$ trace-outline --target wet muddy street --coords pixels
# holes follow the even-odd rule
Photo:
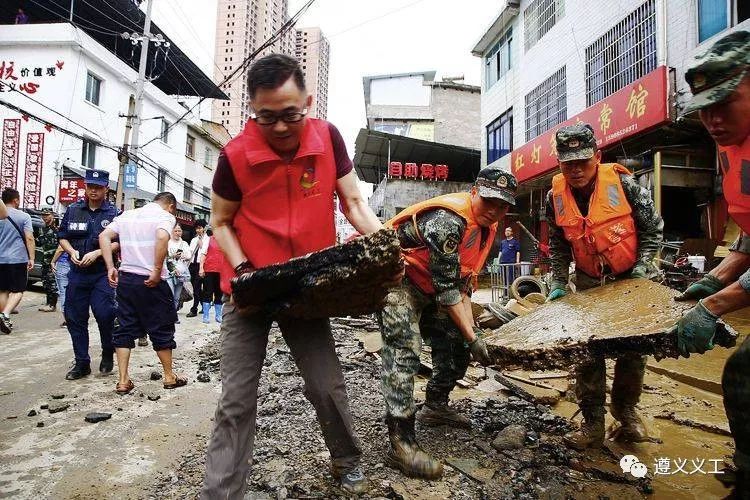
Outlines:
[[[362,444],[364,469],[371,481],[371,497],[430,499],[533,498],[721,498],[729,492],[711,474],[715,462],[733,454],[720,393],[721,367],[731,351],[718,348],[708,354],[681,360],[649,361],[644,394],[639,407],[656,442],[625,446],[609,441],[601,451],[580,453],[563,446],[562,437],[581,417],[569,420],[578,407],[565,394],[553,405],[530,402],[500,388],[491,371],[474,366],[452,395],[454,405],[472,419],[472,430],[416,427],[421,445],[446,462],[446,473],[440,481],[411,480],[383,464],[388,443],[379,384],[380,361],[377,352],[377,325],[371,317],[333,319],[337,350],[345,373],[356,430]],[[59,318],[36,313],[42,294],[27,294],[13,335],[1,337],[0,361],[4,374],[0,386],[0,498],[196,498],[203,478],[204,452],[220,387],[217,324],[205,325],[180,313],[175,368],[191,378],[188,387],[168,392],[149,376],[159,365],[150,347],[134,350],[132,375],[137,387],[131,395],[120,397],[114,393],[115,377],[91,376],[75,383],[63,380],[71,354],[67,332],[55,325]],[[258,429],[247,498],[331,498],[344,496],[335,486],[329,471],[329,457],[311,407],[302,394],[302,381],[279,332],[273,328],[259,392]],[[635,455],[650,471],[642,480],[621,471],[618,460],[625,454]],[[564,390],[571,381],[560,374],[524,373],[518,376]],[[750,333],[750,315],[743,311],[732,319],[743,335]],[[112,412],[111,419],[98,423],[84,423],[85,414],[94,411]],[[659,459],[669,459],[670,469],[666,474],[654,474]],[[420,376],[416,388],[417,401],[424,401],[425,376]],[[99,365],[98,349],[92,346],[92,367]],[[66,410],[50,413],[56,403],[69,404]],[[424,355],[424,375],[430,373],[429,355]]]

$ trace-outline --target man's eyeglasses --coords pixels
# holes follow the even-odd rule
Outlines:
[[[305,117],[308,112],[308,108],[304,108],[302,111],[296,112],[268,113],[264,113],[260,115],[253,113],[249,117],[260,125],[272,125],[276,123],[280,120],[286,123],[295,123],[300,121]]]

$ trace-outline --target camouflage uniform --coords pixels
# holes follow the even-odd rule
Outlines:
[[[460,278],[458,245],[466,228],[466,222],[457,214],[445,209],[428,210],[417,217],[417,232],[410,221],[401,224],[397,231],[402,248],[413,248],[427,245],[430,250],[430,269],[436,295],[426,295],[407,278],[387,296],[385,305],[379,316],[384,346],[381,354],[383,362],[382,389],[389,415],[400,418],[408,418],[416,412],[413,397],[414,377],[419,371],[422,336],[427,337],[432,346],[434,371],[427,389],[427,398],[436,398],[449,393],[464,374],[468,366],[470,355],[461,335],[451,319],[439,309],[441,305],[453,305],[461,302],[461,294],[470,292],[470,283]]]
[[[638,262],[644,263],[655,273],[655,269],[652,263],[662,239],[663,227],[663,220],[656,211],[649,191],[639,185],[632,176],[621,174],[620,178],[625,196],[632,209],[632,215],[635,221],[638,238]],[[606,370],[604,357],[596,357],[576,367],[576,394],[581,410],[594,416],[603,416],[606,399]],[[615,375],[611,397],[613,405],[634,406],[639,400],[642,389],[646,357],[635,354],[618,357],[615,367]],[[548,215],[550,256],[553,276],[552,289],[558,287],[564,289],[568,282],[570,264],[573,260],[572,249],[561,228],[556,226],[552,198],[552,190],[547,193],[546,211]],[[576,271],[575,282],[577,290],[583,290],[601,285],[601,279],[591,277],[580,271]],[[574,190],[571,190],[582,215],[586,216],[588,212],[589,198]],[[618,276],[608,277],[608,280],[629,278],[629,271]]]
[[[720,39],[707,51],[697,56],[684,76],[691,89],[693,97],[684,110],[685,114],[690,113],[721,102],[732,96],[740,82],[750,74],[750,31],[737,31]],[[722,378],[725,410],[736,446],[734,461],[739,473],[736,494],[738,498],[750,498],[750,421],[747,417],[750,412],[750,336],[735,351],[726,362]],[[750,254],[750,237],[742,234],[729,249]],[[738,278],[740,285],[750,294],[750,269]]]
[[[46,304],[52,307],[56,307],[58,296],[58,292],[55,274],[51,266],[51,261],[58,246],[58,241],[56,229],[52,226],[44,225],[40,230],[36,243],[37,248],[41,250],[42,257],[41,261],[42,273],[42,282],[46,297]]]

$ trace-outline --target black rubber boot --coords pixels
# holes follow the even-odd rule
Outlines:
[[[387,456],[388,465],[398,469],[407,476],[428,479],[436,479],[442,476],[443,470],[443,465],[420,448],[416,441],[415,430],[415,416],[407,418],[398,418],[390,416],[386,416],[391,446]]]
[[[86,362],[79,362],[77,361],[72,369],[67,373],[65,378],[68,380],[76,380],[85,377],[91,373],[90,363]]]
[[[101,360],[99,368],[100,373],[105,374],[110,374],[113,370],[113,358],[114,352],[104,352],[103,350]]]

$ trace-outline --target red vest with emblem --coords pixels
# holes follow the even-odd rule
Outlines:
[[[600,164],[594,190],[589,201],[588,215],[584,217],[579,209],[571,191],[562,173],[554,176],[552,184],[553,200],[556,224],[563,230],[565,238],[570,242],[576,267],[591,277],[601,277],[606,265],[612,274],[620,274],[632,268],[637,260],[638,239],[632,214],[632,209],[625,196],[620,179],[620,174],[630,174],[628,170],[618,164]]]
[[[484,265],[496,235],[498,222],[489,227],[489,234],[482,245],[482,227],[477,223],[471,208],[471,193],[454,193],[433,198],[407,208],[386,223],[387,227],[397,228],[401,224],[410,219],[417,229],[417,217],[420,213],[430,210],[442,208],[452,211],[464,219],[467,225],[458,248],[460,267],[460,276],[464,278],[475,277]],[[416,248],[402,250],[406,264],[406,274],[415,285],[425,293],[431,295],[435,293],[429,269],[429,250],[425,246]]]
[[[744,233],[750,234],[750,136],[739,146],[719,147],[719,158],[723,173],[723,189],[724,197],[728,205],[728,212]]]
[[[221,250],[213,235],[209,239],[207,252],[204,258],[204,272],[221,272],[225,263],[225,259]]]
[[[299,149],[291,163],[286,163],[268,146],[255,122],[250,119],[243,131],[223,148],[243,198],[234,218],[233,225],[242,249],[252,266],[258,268],[285,262],[290,259],[334,245],[336,241],[334,214],[334,194],[336,183],[336,165],[327,121],[308,118],[302,131]],[[227,261],[222,272],[222,289],[226,294],[231,292],[230,280],[235,273]]]

